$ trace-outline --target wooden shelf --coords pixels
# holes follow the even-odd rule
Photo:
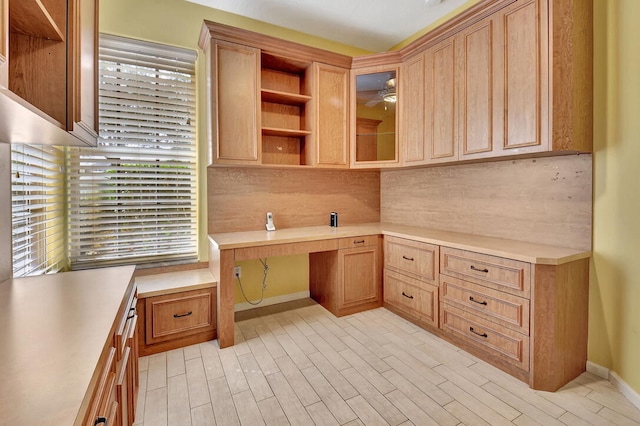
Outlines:
[[[58,41],[64,41],[65,37],[48,10],[42,3],[41,0],[10,0],[10,14],[10,32],[17,33],[38,38],[47,39]],[[66,8],[64,13],[66,14]]]
[[[299,106],[303,105],[312,99],[311,96],[299,94],[289,93],[278,91],[266,89],[261,89],[261,98],[263,102],[268,102]]]
[[[302,137],[306,136],[311,135],[311,131],[300,130],[286,129],[278,128],[262,127],[262,134],[268,136],[294,137]]]

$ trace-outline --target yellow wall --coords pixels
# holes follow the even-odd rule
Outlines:
[[[611,368],[619,376],[640,394],[640,43],[640,0],[594,0],[594,192],[594,208],[593,257],[590,276],[589,361]]]

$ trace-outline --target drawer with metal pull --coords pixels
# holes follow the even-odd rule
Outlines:
[[[371,246],[378,244],[379,235],[368,235],[366,236],[360,236],[348,238],[340,238],[338,249],[346,249]]]
[[[530,298],[531,265],[525,262],[446,247],[441,247],[440,274],[461,278],[465,280],[527,298]]]
[[[452,304],[490,321],[529,336],[529,321],[530,303],[528,299],[488,288],[456,278],[440,275],[440,301]]]
[[[215,320],[213,306],[215,302],[215,297],[211,288],[207,288],[146,298],[146,343],[148,344],[160,342],[209,330],[215,329]]]
[[[406,274],[412,275],[420,279],[431,283],[437,285],[438,267],[439,246],[412,240],[389,236],[385,236],[384,248],[385,268],[391,269]]]
[[[384,302],[391,305],[413,317],[436,327],[438,326],[438,287],[389,270],[385,269],[384,274]]]
[[[486,320],[467,311],[462,310],[447,303],[442,303],[440,313],[440,323],[443,331],[485,352],[490,355],[512,364],[525,371],[529,371],[529,336],[517,332]]]

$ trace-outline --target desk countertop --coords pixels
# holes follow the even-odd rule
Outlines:
[[[73,425],[80,410],[101,354],[110,335],[125,295],[133,284],[131,280],[135,267],[127,266],[11,279],[0,283],[0,367],[2,374],[0,381],[0,424],[17,426],[42,424],[63,425]]]
[[[334,228],[327,226],[321,226],[281,229],[272,232],[264,231],[254,231],[210,234],[209,238],[213,245],[220,250],[314,241],[368,235],[379,234],[411,239],[428,243],[459,249],[474,251],[496,256],[519,260],[537,264],[557,265],[592,256],[590,251],[491,237],[384,223],[368,223]]]

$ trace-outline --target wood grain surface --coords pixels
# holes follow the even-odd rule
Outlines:
[[[273,212],[276,229],[324,225],[328,225],[330,212],[335,211],[339,213],[339,225],[374,222],[378,222],[380,218],[380,176],[378,171],[355,172],[351,171],[247,168],[211,167],[208,171],[208,233],[222,233],[265,229],[265,215],[267,211]]]
[[[591,250],[592,202],[592,159],[590,154],[582,155],[492,162],[463,165],[381,172],[381,221],[398,224],[517,240],[587,250]]]

